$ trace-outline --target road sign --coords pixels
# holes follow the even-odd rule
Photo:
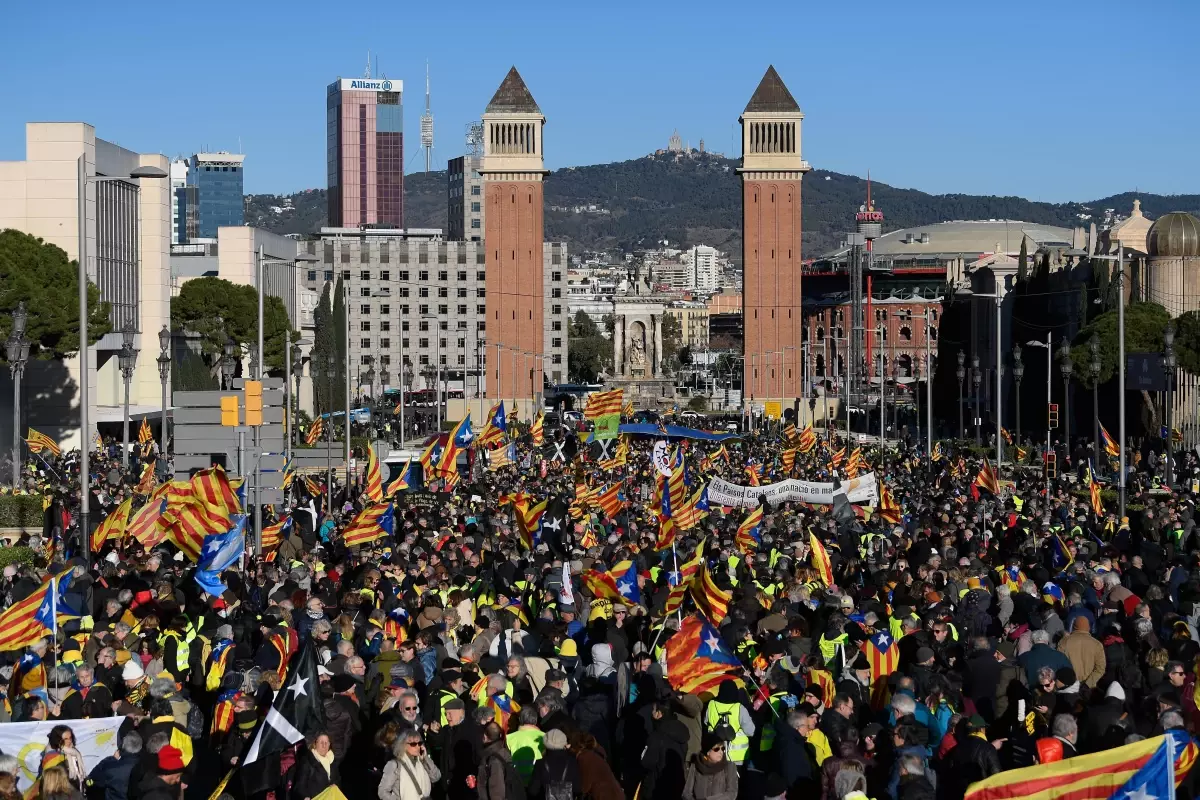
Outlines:
[[[1166,391],[1167,387],[1166,377],[1160,362],[1161,355],[1157,353],[1128,353],[1126,369],[1126,389],[1137,391]]]
[[[764,404],[764,412],[766,417],[770,419],[779,419],[782,414],[782,404],[778,401],[766,401]]]

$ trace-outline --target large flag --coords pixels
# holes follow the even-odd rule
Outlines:
[[[487,455],[487,464],[489,471],[496,471],[502,468],[515,465],[515,443],[508,443],[486,451]]]
[[[324,728],[325,718],[317,666],[316,647],[309,639],[292,658],[289,666],[287,679],[252,736],[250,744],[241,763],[243,783],[247,796],[273,788],[279,779],[279,755],[306,736]]]
[[[1104,509],[1101,496],[1101,491],[1097,480],[1096,482],[1091,459],[1089,459],[1085,477],[1085,483],[1089,488],[1090,502],[1093,510],[1098,519],[1104,517]]]
[[[91,546],[94,553],[99,551],[105,542],[111,539],[120,540],[125,534],[129,517],[132,507],[133,496],[130,495],[100,523],[92,534],[91,541]]]
[[[1056,800],[1061,797],[1076,800],[1105,800],[1112,798],[1142,800],[1174,798],[1174,790],[1186,779],[1195,761],[1195,744],[1185,732],[1173,730],[1163,735],[1095,753],[1034,766],[1004,771],[971,785],[965,796],[966,800]]]
[[[814,448],[817,442],[817,438],[814,430],[810,423],[801,431],[798,438],[797,447],[801,453],[807,454]]]
[[[585,586],[598,599],[608,599],[620,602],[637,604],[641,602],[636,565],[628,559],[617,564],[607,572],[592,570],[584,572],[582,577]]]
[[[159,519],[158,524],[168,538],[183,552],[186,557],[195,562],[200,559],[200,550],[207,535],[228,532],[234,525],[234,515],[223,510],[206,504],[199,497],[192,497],[179,502],[170,503]]]
[[[999,495],[999,486],[997,477],[995,471],[991,466],[989,461],[985,457],[983,467],[975,479],[974,485],[989,492],[994,495]]]
[[[620,481],[605,489],[596,496],[596,502],[606,519],[613,520],[625,509],[625,499],[623,495],[623,485]]]
[[[623,389],[616,389],[611,391],[594,393],[588,396],[584,414],[585,418],[594,422],[594,439],[599,440],[618,438],[623,400]]]
[[[311,447],[315,445],[321,438],[324,432],[324,423],[322,417],[318,417],[311,422],[305,438],[306,443]]]
[[[1101,436],[1104,443],[1105,454],[1111,458],[1118,458],[1120,454],[1120,446],[1107,431],[1101,423],[1100,428]]]
[[[748,557],[752,556],[761,542],[761,535],[760,531],[764,515],[762,505],[752,509],[739,526],[735,536],[735,543],[741,553]]]
[[[514,507],[518,532],[523,546],[528,550],[532,550],[539,541],[541,529],[540,523],[549,503],[549,499],[545,499],[538,503],[533,503],[531,499],[523,499],[514,503]]]
[[[474,437],[471,425],[471,419],[469,411],[448,436],[446,444],[436,464],[436,476],[444,478],[458,474],[457,461],[458,454],[470,445]]]
[[[487,421],[478,438],[478,444],[485,446],[502,443],[507,437],[507,431],[508,425],[503,400],[493,406],[489,412]]]
[[[697,578],[691,583],[690,590],[698,609],[705,618],[714,625],[718,625],[725,619],[732,593],[721,590],[714,581],[706,563],[700,569]]]
[[[664,615],[669,616],[678,611],[693,582],[698,574],[704,561],[704,551],[705,541],[701,539],[692,558],[680,565],[678,573],[670,573],[668,577],[670,586],[667,600],[664,607]]]
[[[228,532],[205,535],[198,563],[198,569],[220,573],[241,560],[245,547],[246,515],[240,514],[234,518],[232,527]]]
[[[704,483],[684,505],[683,509],[673,515],[676,524],[680,530],[687,530],[697,527],[710,510],[708,498],[708,484]]]
[[[880,495],[878,510],[880,517],[890,524],[898,524],[901,520],[902,512],[900,506],[895,500],[889,486],[885,483],[881,482]]]
[[[870,665],[871,678],[870,705],[876,711],[882,710],[888,702],[888,678],[898,667],[900,654],[897,642],[888,630],[883,630],[868,638],[860,646]]]
[[[51,576],[36,590],[22,600],[8,607],[0,616],[0,652],[18,650],[33,644],[52,633],[56,628],[56,619],[59,589],[59,582],[72,571],[68,570],[63,573]]]
[[[26,443],[31,452],[40,454],[44,450],[49,452],[54,456],[59,456],[61,453],[61,449],[55,440],[48,436],[37,431],[30,427],[27,434]]]
[[[810,540],[811,556],[813,565],[819,572],[827,587],[833,586],[833,576],[831,562],[828,554],[822,542],[816,535],[810,531]]]
[[[283,539],[289,535],[292,529],[293,524],[292,515],[287,515],[273,524],[264,527],[261,539],[262,549],[264,553],[274,549],[280,545]]]
[[[190,480],[193,494],[214,513],[227,517],[243,512],[243,504],[236,491],[222,467],[214,466],[195,473]]]
[[[384,490],[379,462],[372,446],[368,444],[367,449],[366,482],[365,493],[366,499],[373,503],[381,502],[384,498]]]
[[[172,484],[168,482],[159,486],[143,506],[130,517],[127,524],[125,534],[139,542],[147,551],[161,543],[166,537],[166,531],[158,524],[159,520],[168,507],[168,493]]]
[[[541,447],[544,443],[544,412],[540,410],[532,423],[529,431],[531,438],[532,445],[536,447]]]
[[[395,523],[393,503],[384,504],[380,503],[368,506],[351,520],[343,533],[343,540],[346,548],[367,544],[385,536],[393,536]]]
[[[741,669],[740,661],[723,643],[716,629],[706,621],[696,616],[690,616],[667,641],[665,647],[668,683],[676,690],[688,694],[698,694],[715,691],[722,681],[733,678]]]

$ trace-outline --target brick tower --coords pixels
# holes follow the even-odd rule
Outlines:
[[[545,174],[543,152],[543,127],[546,119],[514,66],[508,73],[482,115],[484,146],[481,173],[484,181],[486,270],[486,331],[487,397],[496,400],[518,400],[523,412],[541,391],[545,349],[543,225],[543,181]]]
[[[804,396],[801,378],[801,180],[811,168],[801,157],[801,110],[772,65],[766,72],[740,118],[742,127],[743,235],[744,398],[758,406],[769,401],[780,401],[785,409]]]

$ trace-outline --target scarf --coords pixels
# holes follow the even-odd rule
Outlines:
[[[396,759],[398,764],[408,776],[419,793],[420,797],[424,798],[430,796],[432,785],[429,774],[421,760],[405,754]]]
[[[696,767],[698,772],[703,775],[710,776],[718,774],[724,771],[727,767],[728,762],[724,759],[718,762],[711,762],[702,756],[698,756],[695,761]]]
[[[319,764],[324,768],[327,776],[331,779],[331,769],[334,758],[334,751],[331,749],[323,756],[314,751],[310,750],[311,754],[317,762]]]

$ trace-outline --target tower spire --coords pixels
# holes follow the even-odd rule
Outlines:
[[[367,51],[366,64],[364,74],[364,78],[371,79],[371,58],[369,48]]]
[[[431,110],[429,64],[427,59],[426,70],[426,83],[425,112],[420,119],[420,128],[421,146],[424,151],[425,159],[425,171],[427,175],[432,165],[433,133],[433,118]]]
[[[868,168],[867,183],[867,211],[874,211],[871,199],[871,184],[870,171]]]

